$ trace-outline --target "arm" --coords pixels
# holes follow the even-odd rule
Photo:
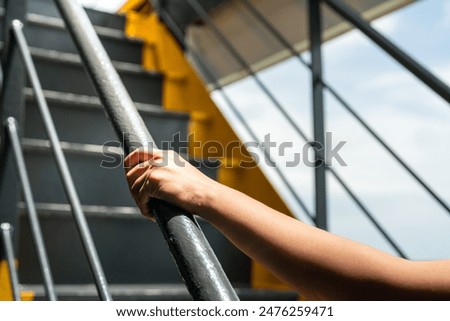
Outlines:
[[[450,261],[413,262],[394,257],[378,250],[331,234],[310,226],[274,210],[255,200],[237,191],[220,184],[208,178],[174,153],[157,151],[145,152],[141,150],[133,152],[126,158],[127,178],[132,194],[143,214],[148,216],[148,205],[152,198],[159,198],[175,204],[206,219],[218,229],[232,242],[245,253],[255,260],[262,263],[281,279],[310,299],[450,299]]]

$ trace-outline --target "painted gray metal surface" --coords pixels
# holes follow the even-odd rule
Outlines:
[[[56,51],[38,50],[33,48],[32,53],[43,88],[49,90],[78,94],[96,96],[97,94],[90,80],[78,55],[66,54]],[[162,75],[158,73],[146,72],[139,66],[133,65],[116,63],[119,74],[133,100],[137,102],[161,105],[162,83]]]
[[[127,284],[121,285],[111,285],[111,291],[115,300],[126,301],[130,300],[135,301],[187,301],[192,299],[184,286],[167,284],[163,285],[143,284],[141,285]],[[293,301],[298,300],[298,294],[293,291],[284,291],[257,289],[252,289],[244,287],[236,287],[237,294],[242,301]],[[62,300],[71,300],[78,301],[95,300],[95,289],[91,284],[74,286],[61,285],[56,288]],[[38,301],[44,299],[43,294],[42,287],[36,286],[28,286],[24,289],[33,291],[35,294],[35,300]]]
[[[62,95],[54,95],[53,99],[47,100],[55,123],[56,128],[62,141],[77,143],[102,145],[112,141],[122,143],[118,139],[99,102],[91,97],[86,97],[75,96],[69,101],[67,96]],[[154,137],[159,147],[164,142],[181,142],[175,144],[174,149],[178,151],[183,148],[186,150],[189,118],[188,114],[182,113],[167,112],[159,108],[152,107],[153,112],[145,112],[146,105],[139,112],[148,128],[155,128],[155,133]],[[34,98],[31,94],[27,96],[24,133],[26,137],[42,139],[47,139],[43,126],[39,119],[38,110]],[[85,99],[88,102],[84,103],[80,99]],[[79,128],[83,128],[82,132]]]
[[[100,26],[114,29],[122,31],[125,29],[126,17],[123,15],[118,15],[99,11],[86,8],[86,11],[92,23],[96,26]],[[54,0],[27,0],[27,12],[33,14],[37,14],[57,18],[61,18],[58,10],[55,4]],[[5,0],[0,0],[0,8],[4,7]]]
[[[322,56],[321,52],[322,38],[322,16],[320,7],[321,3],[319,0],[308,0],[309,24],[309,33],[311,57],[311,80],[312,96],[313,118],[313,123],[315,159],[315,202],[316,226],[327,231],[328,226],[327,221],[326,171],[325,156],[325,129],[324,110],[323,85],[321,81],[322,77]]]

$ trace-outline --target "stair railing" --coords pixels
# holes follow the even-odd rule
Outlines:
[[[29,179],[20,141],[17,125],[15,118],[11,117],[7,119],[5,124],[7,135],[6,134],[7,143],[12,151],[15,159],[16,167],[21,184],[23,196],[25,201],[31,232],[36,251],[44,286],[47,296],[50,301],[56,301],[57,297],[54,286],[54,284],[47,253],[42,233]]]
[[[246,129],[252,138],[257,140],[256,135],[240,112],[232,102],[214,76],[212,68],[207,65],[191,45],[184,41],[184,36],[181,30],[167,11],[163,6],[157,7],[163,19],[173,34],[183,47],[189,49],[189,53],[193,55],[195,61],[201,64],[201,70],[205,72],[207,78],[213,81],[214,89],[219,89],[231,110],[237,117]],[[249,76],[251,76],[265,93],[269,93],[268,97],[277,100],[271,91],[261,81],[237,50],[227,39],[197,0],[187,0],[196,14],[211,27],[212,31],[221,42],[228,50]],[[325,160],[316,155],[318,162],[322,162],[325,169],[329,171],[363,213],[371,222],[396,253],[401,257],[406,258],[406,254],[383,227],[350,187],[344,180],[332,167],[325,163]],[[299,135],[312,147],[315,147],[311,141],[297,123],[294,128]],[[286,111],[281,113],[290,123],[294,122]],[[317,213],[314,217],[311,213],[307,216],[313,217],[313,222],[317,223]],[[280,111],[286,109],[277,101],[276,106],[281,106]],[[295,190],[291,189],[293,193],[298,194]],[[301,61],[304,58],[300,57]]]
[[[72,0],[55,0],[65,23],[77,47],[86,69],[119,138],[124,140],[124,155],[129,154],[134,148],[147,147],[157,148],[155,142],[145,125],[133,102],[96,33],[86,13],[80,5]],[[195,300],[239,300],[213,251],[200,228],[194,216],[166,202],[158,200],[153,200],[151,210],[164,236],[189,292]]]
[[[14,20],[11,25],[11,32],[8,41],[8,54],[5,62],[6,66],[11,59],[16,59],[16,54],[21,59],[34,93],[44,126],[50,141],[52,150],[73,214],[78,232],[84,248],[99,295],[102,300],[112,300],[100,260],[87,223],[78,195],[53,122],[37,73],[23,30],[23,24],[18,20]],[[17,120],[13,117],[9,117],[5,124],[7,131],[7,142],[12,150],[22,187],[27,207],[28,216],[30,220],[32,236],[36,247],[45,289],[49,300],[56,300],[56,294],[40,226],[33,198],[20,143],[20,138],[17,127]],[[7,73],[3,86],[7,86],[13,81]],[[5,96],[9,93],[4,91]]]

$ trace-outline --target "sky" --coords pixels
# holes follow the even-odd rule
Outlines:
[[[450,204],[450,171],[447,163],[450,158],[450,107],[446,103],[358,31],[351,31],[326,43],[323,47],[324,77],[354,108],[369,124],[446,202]],[[333,97],[325,93],[326,130],[333,134],[333,142],[346,141],[341,154],[348,166],[333,166],[386,230],[410,258],[420,260],[450,258],[450,216],[432,199],[424,191],[340,105]],[[374,21],[373,26],[445,82],[450,85],[450,0],[423,0]],[[264,96],[251,79],[244,79],[227,87],[227,92],[249,121],[252,128],[261,140],[268,133],[278,143],[292,140],[294,147],[290,152],[301,151],[304,142]],[[310,73],[293,58],[260,72],[259,76],[287,108],[294,119],[312,138],[312,117]],[[334,179],[327,175],[328,209],[331,232],[368,244],[389,252],[395,253]],[[314,207],[314,170],[303,165],[287,169],[284,163],[292,159],[292,153],[287,153],[285,157],[272,156],[312,211]],[[295,214],[301,219],[308,221],[302,211],[270,168],[262,167],[263,171],[269,176]],[[251,140],[248,134],[235,120],[218,93],[213,93],[213,97],[243,141]],[[100,10],[115,11],[123,1],[102,1],[80,0],[83,4]]]

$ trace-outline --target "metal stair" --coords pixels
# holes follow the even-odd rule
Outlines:
[[[124,300],[174,300],[189,299],[163,238],[157,226],[139,214],[129,194],[120,162],[121,154],[115,134],[105,115],[72,41],[68,34],[53,2],[49,0],[30,0],[25,30],[35,64],[82,204],[108,281],[111,285],[113,298]],[[61,180],[57,170],[35,101],[33,90],[27,87],[24,91],[26,107],[22,145],[53,275],[61,299],[86,300],[97,298],[92,276],[82,250]],[[157,143],[164,146],[163,142],[171,142],[176,134],[182,142],[174,145],[174,149],[182,152],[186,145],[189,117],[187,113],[169,112],[161,108],[163,75],[142,69],[140,65],[142,44],[139,40],[126,38],[123,33],[124,17],[90,10],[86,10],[132,98],[136,101],[140,113]],[[285,291],[258,291],[250,289],[250,260],[205,221],[199,220],[200,224],[231,282],[238,287],[243,299],[296,299],[296,293]],[[45,298],[42,288],[42,282],[33,245],[24,203],[17,204],[21,208],[18,258],[20,263],[19,274],[23,288],[35,291],[37,300]],[[218,163],[204,160],[190,160],[210,177],[215,177]],[[100,168],[101,160],[116,161],[116,168]],[[110,146],[105,157],[103,145],[106,141]]]

